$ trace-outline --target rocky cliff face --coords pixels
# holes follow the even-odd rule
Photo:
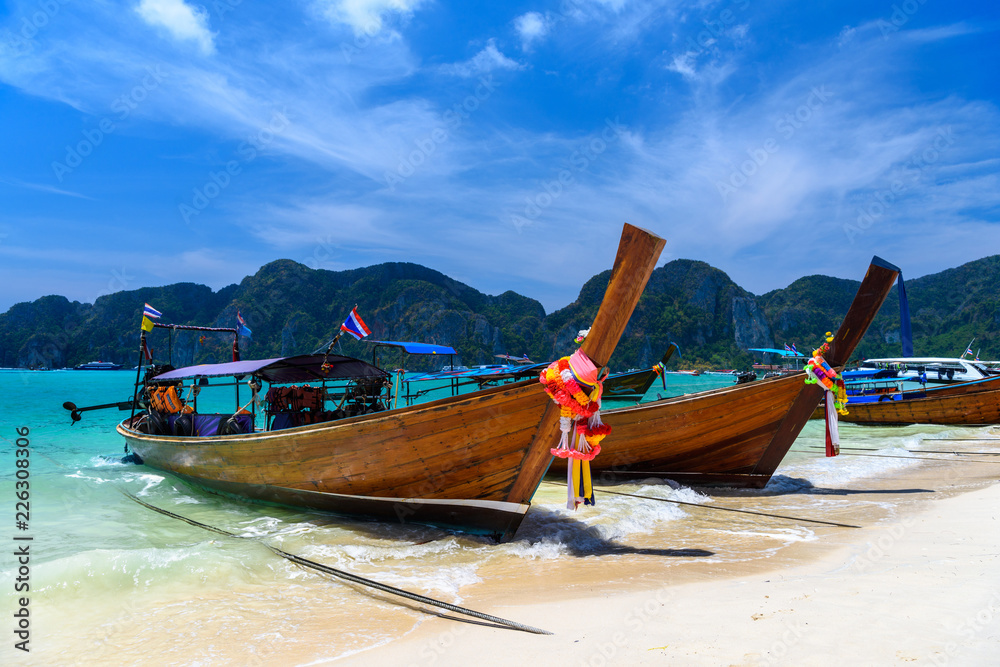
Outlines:
[[[253,341],[241,341],[244,358],[262,358],[310,352],[327,344],[354,304],[372,331],[372,339],[417,341],[454,346],[466,365],[493,363],[495,354],[527,355],[536,360],[551,360],[572,352],[577,331],[591,326],[609,280],[610,270],[590,278],[571,305],[547,315],[539,302],[510,291],[492,297],[418,264],[390,263],[341,272],[313,270],[289,260],[279,260],[263,266],[256,274],[216,292],[204,286],[187,283],[116,293],[99,298],[92,306],[53,295],[15,306],[0,316],[0,365],[7,367],[64,367],[96,359],[130,365],[137,363],[138,326],[144,301],[156,306],[170,323],[233,327],[239,310],[253,331]],[[849,307],[860,282],[808,275],[783,289],[756,297],[733,283],[726,274],[703,262],[677,259],[655,270],[610,363],[614,370],[652,366],[672,341],[680,346],[681,356],[671,363],[683,366],[742,368],[751,362],[745,349],[794,343],[802,352],[821,342],[823,332],[835,330]],[[1000,260],[999,255],[907,283],[917,355],[959,355],[973,336],[986,357],[1000,358]],[[150,345],[159,361],[171,357],[175,366],[228,360],[232,343],[230,335],[155,331],[150,336]],[[899,355],[899,304],[893,291],[856,353],[861,356]],[[371,347],[344,336],[341,350],[351,356],[369,359]]]

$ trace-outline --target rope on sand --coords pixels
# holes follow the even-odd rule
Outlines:
[[[611,491],[603,487],[600,493],[666,502],[693,507],[748,514],[794,521],[814,523],[838,527],[853,528],[861,528],[861,526],[828,521],[795,517],[719,506],[702,504],[669,499],[649,496]],[[565,486],[565,484],[546,481],[543,483],[559,486]]]
[[[461,607],[391,586],[337,569],[281,550],[257,538],[240,535],[196,521],[150,504],[123,490],[119,489],[126,497],[151,510],[212,532],[229,537],[249,540],[258,542],[274,553],[298,565],[316,570],[332,576],[431,606],[437,607],[492,623],[504,627],[530,633],[548,635],[553,633],[540,629]]]
[[[954,463],[959,461],[963,463],[972,462],[996,464],[1000,464],[1000,460],[961,459],[948,459],[933,457],[908,456],[881,454],[869,454],[847,453],[842,451],[846,448],[841,448],[841,456],[873,457],[876,458],[887,458],[922,461],[934,461],[946,463]],[[825,448],[818,447],[811,447],[809,448],[819,450]],[[942,452],[950,455],[953,452]],[[811,454],[819,452],[803,452]]]

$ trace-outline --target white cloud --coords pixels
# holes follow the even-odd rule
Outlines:
[[[411,15],[425,0],[320,0],[319,5],[322,12],[330,19],[351,26],[356,34],[374,35],[382,30],[385,15],[393,13],[406,17]]]
[[[485,48],[467,61],[446,65],[441,68],[444,73],[462,77],[472,77],[482,75],[498,69],[514,70],[523,69],[524,65],[506,56],[498,50],[493,39],[490,39]]]
[[[209,19],[208,12],[202,7],[194,7],[181,0],[141,0],[135,11],[149,24],[164,28],[178,41],[190,41],[196,43],[201,52],[207,55],[214,52],[214,36],[209,29],[208,24]]]
[[[696,73],[693,66],[693,61],[696,56],[695,52],[686,52],[686,53],[675,56],[671,62],[666,68],[670,71],[674,71],[684,77],[685,79],[692,80],[696,78]]]
[[[517,31],[522,41],[522,49],[527,50],[531,47],[532,43],[544,37],[549,31],[549,23],[543,15],[537,12],[529,12],[516,18],[514,22]]]

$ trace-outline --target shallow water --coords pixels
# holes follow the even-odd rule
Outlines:
[[[4,536],[31,536],[30,604],[32,627],[30,660],[5,639],[1,654],[3,664],[305,664],[352,654],[411,632],[426,615],[391,599],[298,567],[267,550],[258,540],[327,565],[453,603],[499,581],[515,595],[566,594],[594,583],[624,587],[643,585],[632,577],[637,564],[667,581],[679,564],[716,569],[775,557],[792,545],[817,540],[818,525],[614,495],[611,491],[831,521],[844,521],[862,509],[874,521],[890,521],[908,504],[922,501],[944,486],[962,486],[963,467],[951,461],[921,461],[905,449],[934,449],[935,438],[983,436],[995,429],[926,427],[878,428],[842,425],[843,446],[875,448],[864,456],[821,457],[823,424],[810,422],[768,486],[763,490],[701,492],[652,479],[597,490],[597,506],[568,512],[558,478],[542,485],[514,541],[507,544],[426,527],[354,522],[323,514],[235,501],[210,494],[152,469],[119,462],[123,446],[113,427],[124,414],[114,410],[87,412],[76,426],[60,406],[67,399],[82,405],[127,400],[134,374],[128,372],[0,371],[0,445],[13,452],[17,426],[30,429],[30,527],[24,532],[14,528],[14,455],[1,458],[0,497],[8,498]],[[667,392],[657,383],[649,399],[731,384],[725,376],[670,376]],[[125,490],[154,505],[250,539],[221,536],[153,512],[131,501],[119,491]],[[9,556],[1,563],[0,584],[8,591],[17,573]],[[985,451],[994,443],[947,442],[947,450]],[[921,476],[935,483],[899,488],[900,475]]]

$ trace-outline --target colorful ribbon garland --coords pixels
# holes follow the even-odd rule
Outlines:
[[[589,464],[601,451],[600,443],[611,431],[610,426],[603,424],[600,418],[600,407],[604,380],[608,369],[600,369],[579,349],[573,354],[551,363],[540,375],[540,380],[549,396],[560,406],[560,423],[561,437],[558,446],[550,450],[554,456],[567,459],[567,481],[568,491],[567,508],[574,509],[581,503],[591,505],[595,503]]]
[[[832,332],[826,332],[826,341],[820,347],[813,351],[812,356],[803,369],[807,376],[805,380],[806,384],[818,384],[824,388],[824,402],[826,418],[826,453],[827,457],[839,455],[839,440],[838,413],[844,415],[849,414],[846,407],[848,400],[844,379],[825,360],[823,356],[830,348],[829,343],[833,341]]]

